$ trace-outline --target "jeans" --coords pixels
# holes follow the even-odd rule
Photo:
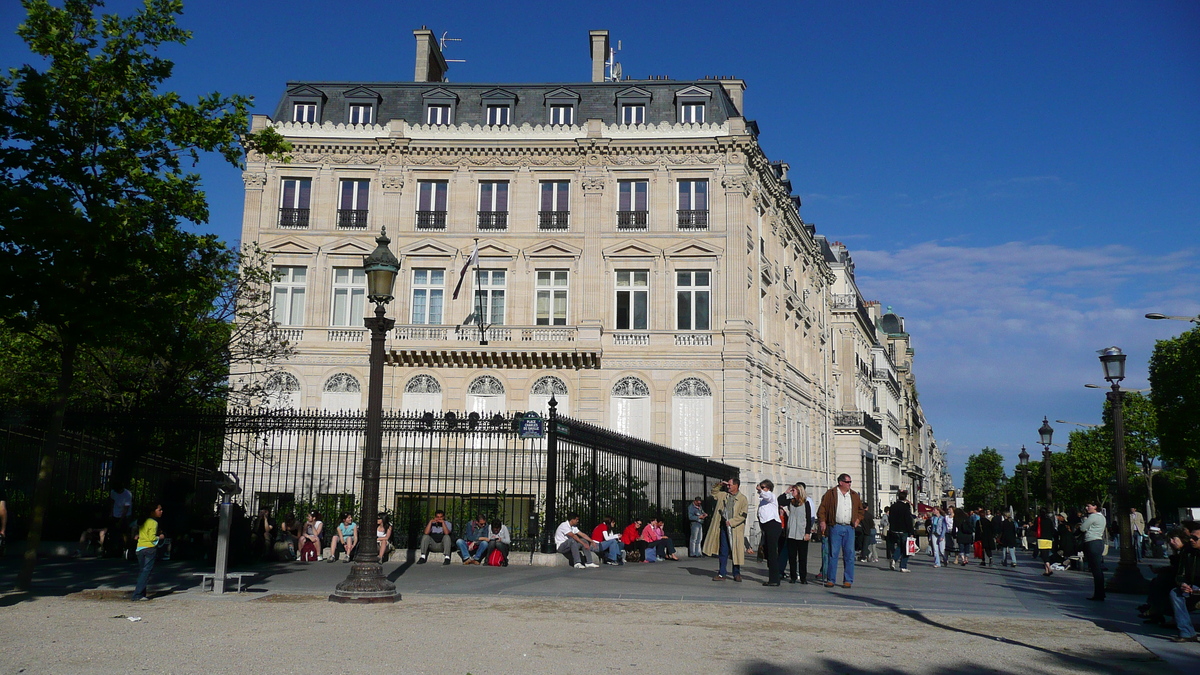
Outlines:
[[[564,542],[557,547],[557,552],[564,554],[570,553],[573,564],[581,564],[585,561],[590,564],[593,563],[593,549],[589,547],[586,548],[580,545],[575,539],[568,537]]]
[[[620,562],[621,544],[620,539],[612,539],[601,542],[597,542],[600,555],[613,562]]]
[[[821,562],[822,562],[820,574],[821,578],[828,578],[828,564],[831,547],[831,543],[830,534],[828,533],[822,538],[821,545]]]
[[[1132,536],[1134,544],[1136,560],[1141,561],[1143,557],[1142,548],[1144,537],[1145,536],[1139,533],[1134,533]]]
[[[722,527],[720,535],[720,543],[718,560],[719,562],[719,570],[718,574],[725,577],[727,568],[731,555],[731,547],[729,539],[729,528]],[[735,576],[740,575],[740,566],[737,564],[732,564],[732,572]]]
[[[827,582],[835,582],[837,573],[837,566],[839,551],[842,556],[844,568],[843,579],[845,583],[853,583],[854,577],[854,528],[849,525],[835,524],[830,530],[828,538],[830,542],[829,555],[827,561]]]
[[[942,566],[945,562],[945,540],[943,536],[935,536],[931,538],[931,546],[933,554],[935,566]]]
[[[1175,587],[1170,592],[1170,598],[1177,627],[1181,637],[1187,638],[1196,636],[1196,631],[1187,606],[1188,597],[1183,595],[1179,588]]]
[[[907,553],[907,539],[910,535],[904,532],[895,532],[891,535],[894,537],[892,560],[899,563],[899,569],[908,569],[908,561],[910,556]]]
[[[701,553],[703,534],[703,522],[690,522],[689,553],[689,557],[701,557]]]
[[[1005,565],[1010,563],[1015,566],[1016,564],[1016,551],[1015,547],[1002,547],[1002,560],[1001,564]]]
[[[153,546],[136,551],[137,558],[140,571],[132,598],[144,598],[145,596],[147,587],[157,556],[158,551]]]
[[[468,546],[468,542],[463,539],[458,539],[456,543],[460,554],[464,561],[471,556]],[[482,560],[488,549],[489,544],[485,541],[478,541],[478,546],[473,557],[477,560]]]
[[[1105,580],[1102,565],[1102,557],[1104,544],[1103,540],[1084,541],[1083,548],[1084,555],[1092,574],[1094,587],[1093,592],[1093,597],[1098,598],[1105,598]]]

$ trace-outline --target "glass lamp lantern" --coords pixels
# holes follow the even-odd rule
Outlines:
[[[1024,466],[1028,465],[1029,460],[1030,456],[1026,449],[1024,445],[1022,445],[1021,450],[1019,454],[1019,459],[1020,465]]]
[[[363,259],[363,267],[367,281],[367,291],[368,299],[378,305],[388,304],[393,298],[393,289],[400,267],[399,261],[389,249],[390,240],[386,235],[386,229],[381,227],[381,235],[375,239],[378,247]]]
[[[1040,443],[1047,447],[1052,444],[1053,428],[1048,423],[1048,418],[1044,416],[1043,424],[1039,429]]]
[[[1125,375],[1125,366],[1126,356],[1119,347],[1113,346],[1099,351],[1099,357],[1103,367],[1105,379],[1110,382],[1118,382],[1124,379]]]

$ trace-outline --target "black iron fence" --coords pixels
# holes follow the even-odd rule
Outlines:
[[[379,505],[391,517],[394,544],[400,548],[417,546],[424,526],[435,510],[443,510],[457,530],[476,515],[503,520],[522,549],[544,543],[568,511],[577,511],[588,529],[607,515],[623,526],[636,517],[663,516],[668,532],[686,533],[685,510],[691,497],[706,494],[711,481],[737,475],[736,468],[552,414],[544,438],[520,438],[514,416],[450,413],[384,413]],[[319,510],[330,531],[341,512],[359,514],[366,414],[286,410],[255,410],[178,414],[70,414],[54,474],[54,493],[46,538],[75,538],[109,504],[108,491],[114,481],[131,486],[137,513],[157,499],[169,506],[166,517],[180,533],[210,526],[216,499],[211,480],[215,468],[238,475],[243,491],[234,500],[250,517],[265,506],[280,523]],[[43,424],[8,423],[0,445],[0,472],[8,476],[10,502],[21,513],[31,501],[44,441]]]

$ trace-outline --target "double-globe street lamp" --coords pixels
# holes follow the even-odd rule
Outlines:
[[[1107,585],[1106,590],[1117,593],[1146,593],[1147,584],[1137,567],[1130,520],[1128,482],[1124,443],[1123,402],[1124,393],[1120,388],[1120,382],[1125,378],[1125,363],[1126,357],[1118,347],[1113,346],[1099,351],[1105,379],[1111,384],[1111,391],[1106,394],[1112,410],[1114,459],[1116,466],[1116,486],[1117,492],[1116,507],[1120,536],[1120,559],[1116,572]]]
[[[1052,454],[1050,448],[1054,431],[1048,422],[1048,417],[1044,416],[1043,423],[1038,431],[1040,440],[1038,442],[1044,446],[1043,457],[1043,464],[1047,504],[1051,511],[1054,511],[1051,471],[1051,458]]]
[[[367,282],[367,298],[375,304],[374,317],[365,318],[364,324],[371,332],[367,413],[362,474],[362,513],[359,523],[359,542],[355,549],[350,572],[329,597],[331,601],[349,603],[379,603],[396,602],[402,598],[394,585],[384,576],[379,558],[378,539],[374,535],[374,526],[377,513],[382,446],[382,411],[384,344],[387,332],[394,326],[395,321],[385,317],[386,306],[393,298],[394,284],[400,268],[399,261],[390,250],[385,228],[381,228],[376,249],[364,258],[363,266]]]

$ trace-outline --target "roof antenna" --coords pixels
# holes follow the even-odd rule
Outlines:
[[[440,50],[444,53],[447,47],[447,42],[459,42],[464,41],[460,38],[448,38],[448,31],[445,31],[440,38],[439,43]],[[443,59],[448,63],[465,63],[466,59]],[[444,77],[443,81],[448,82]]]
[[[622,77],[622,65],[615,60],[616,52],[621,50],[621,42],[619,39],[616,49],[610,48],[609,60],[606,64],[609,69],[607,80],[615,82],[620,81]]]

